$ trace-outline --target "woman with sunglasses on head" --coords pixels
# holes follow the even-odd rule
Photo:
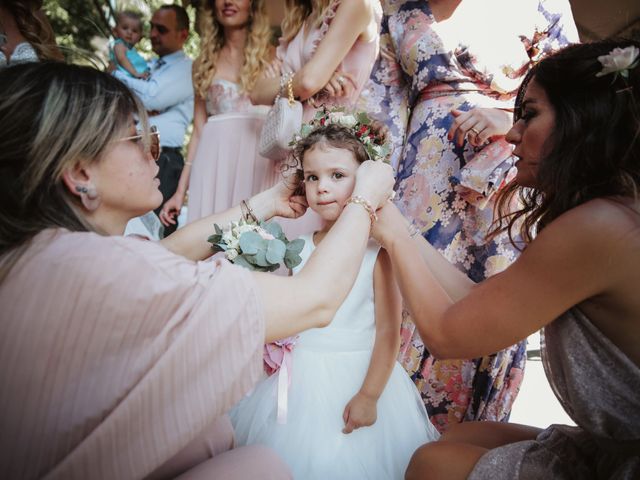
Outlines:
[[[222,262],[193,262],[212,254],[206,241],[214,223],[225,224],[242,216],[239,206],[189,225],[158,243],[121,236],[128,220],[157,206],[163,200],[158,190],[155,135],[148,135],[145,110],[120,81],[90,68],[52,63],[19,65],[0,73],[0,117],[13,119],[0,130],[0,299],[3,335],[0,344],[0,470],[9,478],[172,478],[183,472],[215,478],[288,478],[287,468],[266,450],[236,450],[209,458],[233,446],[232,431],[224,414],[261,377],[263,343],[313,327],[321,327],[332,317],[352,284],[365,251],[371,217],[363,206],[351,203],[302,273],[292,278],[256,273]],[[248,200],[249,211],[261,220],[276,215],[296,217],[305,210],[283,183]],[[384,199],[393,182],[390,167],[368,162],[361,167],[354,194],[365,197],[375,209]],[[135,117],[139,118],[140,132],[135,129]]]
[[[556,395],[577,427],[555,425],[543,431],[533,427],[484,421],[453,425],[438,441],[420,448],[413,456],[406,478],[528,479],[533,478],[574,479],[601,478],[634,479],[640,477],[640,299],[637,290],[640,274],[640,43],[632,41],[606,41],[568,47],[536,64],[524,80],[516,101],[515,122],[505,138],[515,146],[517,173],[514,184],[499,194],[499,216],[493,234],[507,232],[512,239],[521,238],[526,242],[514,245],[524,251],[510,267],[477,285],[450,264],[418,234],[411,237],[396,206],[384,206],[373,232],[389,253],[400,288],[426,347],[437,358],[470,358],[493,353],[542,329],[542,356],[546,374]],[[521,202],[516,212],[505,209],[515,197]]]

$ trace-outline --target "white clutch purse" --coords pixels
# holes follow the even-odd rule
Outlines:
[[[302,104],[294,98],[293,94],[292,85],[293,75],[290,75],[287,82],[288,98],[282,98],[278,93],[273,105],[268,112],[261,131],[258,148],[261,156],[276,160],[284,158],[291,148],[289,145],[294,136],[301,128],[303,111]]]

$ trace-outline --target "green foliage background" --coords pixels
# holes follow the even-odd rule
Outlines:
[[[144,37],[136,47],[147,59],[152,58],[153,54],[148,36],[149,30],[148,22],[153,11],[163,4],[174,3],[182,3],[166,0],[44,0],[44,10],[56,34],[57,41],[64,53],[68,61],[75,63],[90,64],[103,69],[108,59],[108,41],[110,37],[115,12],[127,9],[137,11],[142,14],[145,24]],[[197,57],[199,50],[199,38],[195,31],[195,8],[190,5],[187,9],[191,20],[190,36],[185,46],[186,53],[193,58]]]

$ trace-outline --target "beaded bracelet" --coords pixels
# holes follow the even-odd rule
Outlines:
[[[365,208],[365,209],[369,215],[371,223],[377,222],[377,216],[374,209],[371,205],[364,197],[356,195],[351,197],[347,200],[346,204],[352,203],[360,205]]]
[[[240,203],[241,211],[242,213],[242,217],[247,221],[252,221],[255,223],[259,223],[257,218],[254,212],[249,205],[247,200],[242,200]]]

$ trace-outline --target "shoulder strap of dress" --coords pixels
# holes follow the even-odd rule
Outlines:
[[[322,22],[319,30],[319,34],[313,43],[313,53],[315,51],[322,40],[326,34],[341,2],[341,0],[333,0],[327,8],[323,14]]]

